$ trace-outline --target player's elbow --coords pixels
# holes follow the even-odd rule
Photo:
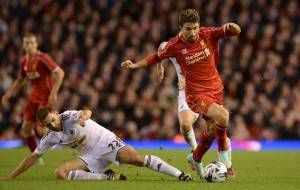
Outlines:
[[[239,35],[241,33],[241,29],[239,25],[236,24],[236,35]]]
[[[61,68],[57,67],[58,68],[54,70],[52,75],[54,75],[52,76],[56,79],[63,79],[63,78],[65,74],[63,70]]]
[[[58,74],[59,78],[64,78],[65,72],[60,68],[59,67]]]

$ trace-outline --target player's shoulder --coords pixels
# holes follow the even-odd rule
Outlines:
[[[164,41],[160,43],[162,44],[160,44],[158,49],[160,53],[163,52],[168,51],[166,50],[170,51],[170,50],[175,47],[179,40],[179,36],[178,35],[174,37],[169,39],[168,41]]]
[[[67,110],[65,111],[61,113],[60,112],[60,117],[62,122],[69,121],[73,121],[78,119],[79,115],[78,116],[79,112],[80,111],[74,110]]]
[[[43,60],[44,59],[49,57],[49,54],[41,51],[40,50],[37,52],[37,56],[38,58]]]
[[[200,27],[199,30],[199,34],[203,36],[208,37],[208,36],[211,31],[211,27]]]
[[[19,60],[21,61],[19,63],[22,65],[26,64],[25,63],[28,59],[27,60],[27,55],[23,55]]]
[[[45,63],[51,62],[52,59],[51,58],[49,54],[41,51],[39,49],[37,56],[37,58],[41,61]]]
[[[176,45],[179,41],[180,38],[179,35],[177,35],[174,37],[169,39],[169,42],[168,40],[167,45],[172,46]]]

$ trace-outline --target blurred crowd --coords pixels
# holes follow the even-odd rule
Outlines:
[[[300,5],[298,0],[158,0],[88,0],[84,1],[66,0],[59,1],[45,0],[11,0],[0,0],[0,97],[17,77],[19,60],[24,53],[22,49],[22,36],[29,31],[37,34],[40,50],[48,53],[65,70],[65,78],[59,96],[58,110],[90,108],[93,112],[92,118],[113,131],[121,137],[128,139],[173,139],[180,133],[177,116],[177,75],[171,63],[166,65],[165,79],[159,84],[155,66],[132,71],[121,69],[120,63],[127,59],[138,60],[150,53],[155,52],[161,41],[167,40],[178,33],[178,12],[186,8],[194,8],[200,11],[201,26],[219,26],[227,22],[235,22],[243,28],[240,36],[223,40],[221,44],[219,70],[225,85],[225,105],[231,113],[229,132],[232,139],[240,140],[251,139],[296,139],[300,137]],[[0,139],[8,139],[17,138],[22,119],[22,112],[28,91],[24,90],[18,97],[12,99],[9,107],[0,107]],[[196,135],[202,122],[200,120],[195,125]]]

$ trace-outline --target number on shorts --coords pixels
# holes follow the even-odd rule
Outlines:
[[[117,148],[121,147],[122,145],[122,140],[118,138],[115,139],[117,140],[112,140],[112,142],[108,144],[108,147],[112,149],[112,151],[116,149]]]

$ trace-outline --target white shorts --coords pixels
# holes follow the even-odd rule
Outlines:
[[[95,154],[85,154],[81,156],[78,157],[78,159],[82,160],[87,166],[90,171],[91,172],[96,173],[100,173],[112,163],[114,163],[119,166],[121,166],[117,159],[120,151],[121,150],[125,147],[127,146],[121,139],[115,136],[116,137],[111,138],[107,145],[107,147],[111,149],[111,151],[104,154],[99,155]]]
[[[185,112],[185,111],[189,111],[193,112],[189,107],[186,101],[185,92],[184,90],[179,90],[178,97],[178,113]],[[196,121],[198,119],[199,115],[200,114],[195,113],[195,120],[193,121]]]

